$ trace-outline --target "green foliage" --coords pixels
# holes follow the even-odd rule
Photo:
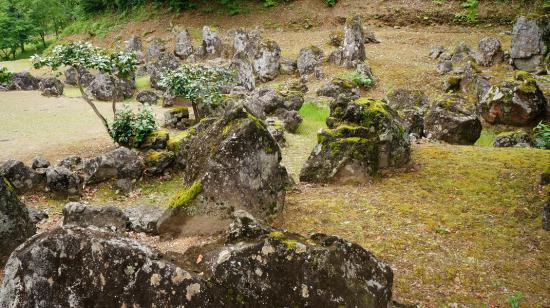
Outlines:
[[[373,84],[373,80],[367,76],[364,75],[358,72],[354,72],[351,76],[351,80],[358,86],[366,88],[368,88]]]
[[[111,125],[111,136],[113,140],[122,145],[138,148],[148,135],[155,131],[156,125],[154,114],[150,106],[146,105],[141,106],[137,112],[132,111],[126,104],[124,107],[116,112],[115,118]]]
[[[533,129],[535,146],[538,148],[550,150],[550,126],[544,124],[544,123],[541,122]]]
[[[56,71],[61,66],[70,66],[75,67],[80,66],[89,69],[94,69],[106,74],[122,79],[133,76],[137,68],[137,57],[134,53],[120,52],[111,53],[104,49],[96,47],[89,43],[74,42],[64,44],[55,46],[52,50],[51,55],[47,57],[43,57],[36,55],[31,57],[35,68],[49,67]]]
[[[323,0],[323,1],[327,6],[332,7],[336,5],[338,1],[339,0]]]
[[[13,72],[12,74],[6,67],[0,67],[0,84],[9,84],[13,76]]]
[[[518,292],[508,298],[508,303],[509,303],[511,308],[519,308],[519,305],[521,301],[524,297],[523,293],[519,292]]]
[[[455,15],[455,20],[458,22],[462,22],[473,23],[477,20],[478,14],[477,9],[479,4],[478,0],[466,0],[462,2],[461,7],[464,8],[464,12],[459,14]]]
[[[199,65],[184,65],[174,71],[170,71],[164,74],[161,79],[160,85],[166,88],[172,95],[189,99],[193,104],[197,104],[201,106],[214,108],[220,105],[223,101],[223,97],[220,90],[220,86],[230,84],[234,78],[234,72],[228,69],[221,67],[214,67],[210,68]]]

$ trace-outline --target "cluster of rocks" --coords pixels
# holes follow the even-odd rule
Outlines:
[[[53,96],[55,97],[63,95],[64,90],[64,86],[62,82],[56,78],[52,77],[48,77],[44,78],[32,76],[29,72],[21,72],[14,74],[9,84],[8,83],[5,87],[0,85],[4,91],[31,91],[40,90],[43,96]]]
[[[180,129],[187,129],[195,123],[195,119],[190,119],[189,110],[187,107],[174,107],[164,113],[164,126],[169,128]]]
[[[356,99],[341,95],[330,104],[330,115],[327,121],[328,129],[320,132],[317,137],[318,142],[300,173],[300,180],[306,182],[326,182],[335,181],[342,182],[362,180],[376,174],[382,169],[403,167],[410,161],[410,142],[409,137],[399,121],[399,117],[395,111],[389,107],[385,101],[362,98]]]
[[[528,133],[520,130],[521,131],[514,131],[501,133],[497,135],[493,144],[494,147],[531,147],[533,143],[532,139]]]
[[[365,47],[366,39],[363,26],[362,19],[360,16],[353,16],[346,21],[343,38],[340,45],[336,49],[332,51],[329,57],[329,62],[338,65],[342,65],[352,69],[357,66],[357,64],[364,62],[366,58]]]

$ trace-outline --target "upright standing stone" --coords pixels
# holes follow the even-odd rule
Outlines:
[[[254,68],[248,57],[244,52],[240,52],[235,55],[231,63],[230,68],[234,69],[237,73],[236,80],[236,84],[241,86],[245,88],[246,90],[250,91],[254,90],[255,86]]]
[[[202,51],[203,56],[220,56],[221,52],[222,43],[218,32],[212,31],[208,26],[204,26],[202,32],[203,36]]]
[[[523,16],[518,17],[513,27],[512,34],[511,56],[514,66],[519,69],[529,71],[534,71],[543,64],[544,58],[549,51],[550,41],[550,16],[546,15],[533,19],[528,19]]]
[[[177,34],[176,38],[175,55],[179,57],[180,59],[184,60],[186,59],[194,53],[194,50],[191,38],[189,32],[186,30]]]
[[[342,44],[343,62],[342,64],[349,68],[354,67],[359,63],[363,62],[366,58],[364,43],[365,45],[365,37],[361,17],[359,16],[355,16],[348,20],[345,27],[344,36],[344,40]]]
[[[274,41],[270,40],[266,40],[260,44],[259,49],[257,53],[254,58],[254,69],[256,74],[260,81],[269,81],[274,79],[278,76],[279,72],[279,65],[281,50],[278,44]]]

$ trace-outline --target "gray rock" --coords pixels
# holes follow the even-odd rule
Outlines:
[[[127,178],[123,178],[121,179],[117,179],[115,185],[117,189],[117,193],[127,196],[132,192],[134,185],[134,184],[133,180]]]
[[[267,128],[269,132],[281,147],[285,145],[286,141],[284,133],[284,126],[283,122],[276,118],[267,118],[266,121]]]
[[[164,126],[166,127],[178,129],[185,129],[191,126],[195,123],[195,119],[190,119],[189,110],[187,107],[176,107],[164,112]]]
[[[514,132],[508,132],[502,133],[497,135],[493,144],[494,147],[510,147],[521,146],[525,145],[528,147],[532,144],[532,140],[530,136],[526,133],[522,131],[516,131]]]
[[[549,50],[550,42],[550,16],[546,15],[533,19],[529,19],[523,16],[518,17],[512,29],[512,42],[510,55],[514,66],[519,69],[529,71],[536,71],[537,67],[541,66],[545,57]]]
[[[162,53],[156,57],[154,61],[150,61],[147,66],[147,70],[150,75],[150,79],[151,87],[155,89],[161,90],[165,90],[159,83],[163,74],[167,71],[176,70],[180,65],[179,59],[175,55],[167,53]]]
[[[201,53],[205,56],[220,56],[222,51],[222,43],[220,38],[218,32],[212,31],[208,26],[204,26],[202,32],[203,36],[202,49]]]
[[[235,79],[236,84],[245,88],[246,90],[251,91],[255,88],[256,84],[254,74],[254,69],[253,65],[248,57],[243,53],[237,53],[232,60],[231,65],[230,63],[230,68],[236,71],[237,75]]]
[[[82,165],[82,158],[76,155],[72,155],[65,158],[58,163],[58,166],[66,168],[70,170],[77,170],[81,169]]]
[[[36,225],[49,217],[46,211],[42,210],[35,209],[31,208],[29,208],[28,207],[29,217],[32,223]]]
[[[259,45],[258,50],[254,58],[254,70],[259,80],[263,82],[270,81],[274,79],[278,76],[279,72],[279,65],[281,50],[278,44],[274,41],[270,40],[266,40]]]
[[[114,97],[119,101],[133,96],[135,88],[135,82],[133,79],[123,80],[115,79],[114,84],[111,80],[107,75],[103,74],[99,74],[90,84],[89,89],[92,95],[97,99],[101,101],[112,101]]]
[[[137,101],[143,104],[156,105],[160,98],[160,97],[156,92],[149,90],[144,90],[142,91],[141,91],[137,94],[136,99]]]
[[[169,140],[169,132],[165,130],[159,129],[149,134],[143,141],[140,145],[140,149],[146,150],[151,149],[155,149],[157,150],[166,148],[168,140]]]
[[[39,157],[35,157],[32,162],[32,169],[35,169],[46,168],[50,166],[50,162],[48,160],[41,156],[37,156]]]
[[[146,204],[129,207],[123,213],[129,218],[129,229],[136,232],[142,232],[155,235],[159,234],[159,228],[158,228],[162,218],[166,215],[167,209],[165,208],[153,205],[144,205]]]
[[[328,130],[320,130],[317,138],[318,143],[311,153],[300,173],[300,180],[304,182],[334,182],[363,181],[376,174],[382,169],[399,168],[407,164],[410,159],[410,141],[408,135],[400,124],[398,115],[383,101],[363,98],[355,100],[342,95],[330,104],[330,115],[327,121]]]
[[[146,55],[147,64],[148,63],[157,62],[160,56],[166,53],[166,47],[163,41],[160,40],[155,38],[147,50]]]
[[[323,51],[319,48],[315,46],[312,46],[301,49],[297,61],[297,69],[300,75],[300,76],[313,74],[317,66],[320,65],[324,55]]]
[[[453,144],[468,145],[474,144],[480,136],[482,128],[479,117],[464,107],[465,101],[462,97],[456,94],[447,94],[434,103],[426,115],[424,122],[425,127],[424,134],[429,138],[440,140]]]
[[[232,36],[233,40],[233,48],[236,53],[243,53],[247,55],[250,59],[254,59],[258,53],[260,48],[261,40],[261,31],[254,29],[237,28],[229,31],[230,36]]]
[[[28,238],[35,234],[36,228],[29,215],[27,208],[20,201],[10,183],[4,178],[0,176],[0,266],[4,265],[4,264],[11,252]],[[0,292],[0,302],[2,297]]]
[[[453,70],[453,64],[451,60],[442,60],[437,66],[437,72],[441,75],[447,74]]]
[[[480,101],[477,106],[478,111],[487,122],[493,124],[503,124],[519,126],[525,126],[532,123],[542,116],[546,109],[547,103],[545,96],[538,86],[533,76],[526,72],[517,72],[514,80],[506,80],[490,88]]]
[[[287,58],[282,58],[280,61],[280,73],[284,75],[293,75],[296,73],[297,69],[297,62],[298,61]]]
[[[43,188],[46,181],[44,173],[35,171],[24,164],[23,162],[15,160],[7,160],[0,168],[0,175],[6,178],[11,184],[17,193],[24,193],[35,190],[39,190]]]
[[[357,15],[347,20],[344,32],[344,39],[342,45],[342,64],[349,68],[354,67],[359,63],[363,62],[366,58],[364,43],[365,45],[365,37],[363,29],[362,21],[361,17]]]
[[[83,172],[84,176],[84,180],[86,184],[98,183],[110,179],[139,179],[141,176],[144,169],[144,165],[142,160],[135,152],[123,147],[116,148],[117,149],[84,162]]]
[[[179,57],[180,59],[185,60],[189,57],[194,53],[194,50],[191,37],[188,31],[186,30],[177,34],[176,37],[175,55]]]
[[[401,123],[408,134],[413,134],[417,137],[424,137],[424,117],[429,107],[429,101],[427,96],[420,90],[396,89],[389,92],[386,96],[386,100],[389,106],[397,112],[401,119]]]
[[[39,84],[39,88],[42,93],[40,93],[44,96],[50,96],[57,97],[63,95],[64,90],[64,86],[62,82],[56,78],[52,77],[48,78],[45,78],[41,80]]]
[[[282,113],[278,115],[282,120],[284,129],[289,132],[294,133],[296,132],[303,120],[297,111],[293,110],[287,110]]]
[[[125,41],[126,45],[125,51],[128,52],[140,53],[143,52],[143,44],[141,38],[138,36],[131,36],[126,42]]]
[[[145,169],[143,174],[151,176],[163,174],[166,169],[171,166],[175,159],[174,153],[164,150],[149,150],[144,157]]]
[[[436,45],[431,48],[430,53],[429,55],[432,60],[438,59],[442,53],[443,54],[446,50],[445,47],[441,45]]]
[[[111,205],[101,206],[89,206],[75,202],[71,202],[66,204],[63,210],[63,226],[76,226],[85,228],[91,226],[99,228],[104,228],[110,230],[125,231],[129,222],[128,217],[126,217],[123,211],[116,207]]]
[[[318,89],[316,93],[319,96],[323,96],[327,97],[336,98],[340,95],[345,95],[351,98],[357,99],[360,95],[359,87],[352,82],[348,80],[336,77],[329,82]]]
[[[475,56],[476,63],[482,66],[491,66],[495,64],[503,61],[504,57],[504,53],[501,47],[501,41],[494,37],[485,37],[480,40],[479,45],[479,49]]]
[[[81,190],[82,182],[79,176],[71,171],[71,170],[64,167],[50,167],[46,169],[46,182],[48,190],[58,195],[66,197],[67,196],[78,196]]]
[[[65,83],[71,85],[76,86],[77,84],[77,77],[78,79],[77,72],[81,73],[80,74],[80,81],[82,86],[84,87],[88,87],[92,82],[95,78],[95,76],[91,74],[88,70],[82,67],[79,67],[77,71],[77,69],[73,67],[69,67],[64,73],[65,79]]]
[[[28,72],[21,72],[13,75],[11,82],[9,86],[9,90],[22,91],[38,90],[41,79],[33,76]]]

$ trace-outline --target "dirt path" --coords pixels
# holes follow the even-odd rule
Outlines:
[[[54,161],[73,154],[78,154],[84,157],[92,156],[96,153],[105,151],[109,147],[114,146],[101,123],[88,105],[80,99],[63,97],[57,98],[42,97],[39,92],[33,91],[24,92],[23,91],[0,93],[0,161],[12,158],[27,161],[38,155],[44,155],[48,160]],[[98,102],[98,107],[108,118],[112,118],[110,103]]]

